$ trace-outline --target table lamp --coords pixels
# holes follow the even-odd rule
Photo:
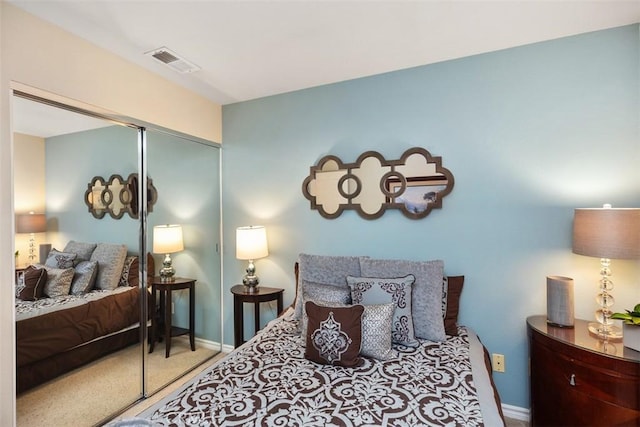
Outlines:
[[[35,252],[35,233],[46,232],[46,218],[45,214],[35,214],[33,211],[28,214],[17,215],[16,220],[16,233],[30,233],[29,244],[29,263],[33,263],[36,257]]]
[[[623,338],[621,328],[614,326],[611,318],[612,312],[611,308],[615,302],[613,297],[610,293],[614,286],[611,280],[610,259],[640,259],[640,209],[627,209],[613,208],[605,204],[603,208],[583,209],[575,209],[573,228],[573,252],[577,254],[600,258],[601,263],[599,289],[596,300],[600,307],[595,312],[596,322],[589,323],[589,331],[601,338],[610,340]]]
[[[248,287],[250,292],[254,292],[259,283],[259,279],[255,272],[254,260],[268,256],[268,249],[266,231],[263,226],[249,226],[236,228],[236,258],[242,260],[248,260],[249,263],[243,280],[243,284]]]
[[[172,261],[170,254],[184,250],[182,227],[179,225],[174,224],[172,225],[165,225],[155,226],[153,230],[153,253],[164,254],[166,255],[163,261],[163,266],[160,270],[159,274],[163,282],[171,282],[174,280],[175,270],[172,265]]]

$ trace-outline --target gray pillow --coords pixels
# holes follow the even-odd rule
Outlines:
[[[444,264],[442,260],[423,261],[388,260],[375,259],[362,259],[360,263],[363,276],[372,277],[401,277],[411,273],[417,278],[413,284],[412,299],[412,317],[416,337],[430,340],[436,342],[444,341],[446,337],[444,325],[442,306],[442,287],[444,275]]]
[[[71,285],[70,293],[73,295],[77,295],[87,293],[93,289],[97,275],[98,265],[97,261],[81,261],[75,268],[75,273]]]
[[[55,249],[52,249],[49,253],[45,262],[45,266],[52,268],[63,269],[69,268],[73,268],[75,261],[77,257],[77,254],[73,253],[62,252]]]
[[[293,318],[298,319],[302,319],[303,295],[303,282],[312,282],[317,284],[334,285],[332,286],[346,287],[346,277],[350,275],[355,276],[360,276],[360,257],[350,256],[332,256],[314,255],[301,253],[299,256],[299,270],[298,287],[296,293],[295,309]]]
[[[318,301],[322,301],[326,307],[326,305],[330,305],[334,303],[341,304],[340,306],[350,305],[351,301],[351,294],[350,290],[347,286],[343,287],[339,287],[330,285],[325,285],[305,282],[303,289],[303,303],[308,301],[313,301],[320,305]],[[304,304],[303,305],[303,313],[301,319],[301,336],[306,338],[308,319]]]
[[[44,267],[47,271],[47,280],[44,287],[44,294],[47,296],[52,298],[60,296],[69,295],[71,284],[74,274],[74,269],[72,268],[61,269],[49,267],[45,265]]]
[[[77,260],[82,261],[86,261],[90,260],[91,256],[97,245],[96,243],[89,243],[77,242],[72,240],[67,243],[64,249],[64,252],[74,253],[77,254]]]
[[[115,290],[118,286],[121,274],[127,254],[127,247],[124,245],[116,244],[98,243],[91,256],[90,261],[97,261],[98,265],[98,271],[95,285],[95,289],[108,290]]]
[[[396,306],[394,311],[392,329],[392,342],[411,347],[415,347],[420,345],[415,336],[411,312],[411,307],[412,285],[415,280],[414,275],[408,275],[404,277],[392,278],[358,277],[348,276],[347,281],[351,290],[352,303],[357,304],[361,304],[365,305],[395,303]]]

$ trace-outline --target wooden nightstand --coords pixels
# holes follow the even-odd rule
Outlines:
[[[243,285],[235,285],[230,289],[234,296],[234,344],[236,348],[244,343],[244,320],[243,303],[250,303],[254,304],[254,322],[256,334],[260,327],[260,303],[277,300],[277,312],[279,316],[283,309],[283,295],[284,289],[258,286],[254,292],[248,292],[248,288]]]
[[[532,316],[527,319],[530,361],[531,426],[640,426],[640,353],[623,346],[622,342],[606,343],[589,334],[586,320],[575,320],[575,328],[560,328],[547,325],[545,316]]]
[[[152,317],[149,354],[153,352],[156,341],[163,336],[165,340],[165,357],[169,357],[171,345],[171,337],[187,334],[189,334],[191,351],[195,351],[195,338],[194,334],[195,320],[195,279],[182,278],[178,277],[172,282],[163,282],[160,277],[154,277],[152,284],[152,299],[151,309]],[[172,298],[171,293],[175,290],[189,289],[189,328],[183,328],[172,326]],[[160,295],[160,310],[156,310],[156,298],[158,292]]]

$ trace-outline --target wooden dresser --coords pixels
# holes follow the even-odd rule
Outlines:
[[[588,322],[583,320],[576,320],[574,328],[560,328],[547,325],[545,316],[532,316],[527,319],[530,361],[531,426],[640,426],[640,352],[624,347],[622,342],[605,343],[589,333],[587,328]]]

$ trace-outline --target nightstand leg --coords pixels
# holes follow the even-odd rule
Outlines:
[[[171,291],[165,291],[165,336],[165,357],[168,358],[170,353],[171,341],[171,333],[172,315],[171,311],[172,299]]]
[[[193,284],[189,287],[189,295],[190,299],[189,306],[189,334],[191,349],[193,351],[195,351],[195,335],[194,331],[195,327],[195,288]]]
[[[244,327],[243,322],[243,303],[238,298],[234,298],[234,344],[236,348],[243,344]]]
[[[260,328],[260,302],[256,302],[255,304],[254,302],[254,335],[255,333],[256,335]]]

